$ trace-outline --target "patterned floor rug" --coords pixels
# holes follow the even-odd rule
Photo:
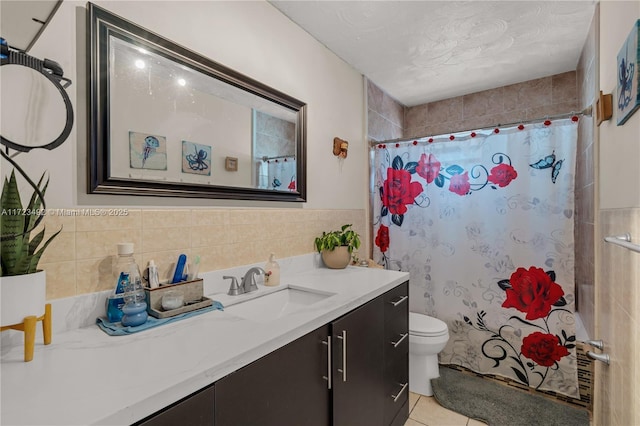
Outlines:
[[[435,398],[444,407],[469,417],[486,422],[491,426],[589,426],[589,412],[585,409],[576,408],[541,396],[531,394],[480,378],[476,376],[441,366],[440,371],[440,377],[431,381]]]

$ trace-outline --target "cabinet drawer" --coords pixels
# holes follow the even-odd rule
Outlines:
[[[384,407],[384,424],[389,425],[408,399],[409,390],[408,383],[408,351],[398,356],[394,357],[393,362],[386,366],[385,371],[385,384]]]
[[[408,320],[408,310],[400,310],[394,313],[391,317],[386,319],[385,324],[385,332],[384,330],[385,341],[397,341],[401,335],[407,334],[409,330]]]
[[[396,361],[396,358],[406,356],[409,349],[409,334],[407,325],[408,321],[406,315],[398,318],[385,324],[384,352],[385,358],[385,367]]]
[[[408,301],[409,294],[408,281],[402,284],[384,294],[384,301],[385,309],[384,307],[385,322],[390,320],[399,312],[408,312],[409,299]]]

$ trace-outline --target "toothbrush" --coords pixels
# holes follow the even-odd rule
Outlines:
[[[198,254],[195,258],[191,273],[189,275],[189,280],[193,280],[198,279],[198,274],[200,263],[200,257]]]
[[[183,276],[186,263],[186,256],[185,254],[181,254],[178,259],[177,263],[176,264],[176,268],[172,279],[171,282],[173,284],[177,283],[183,280]]]

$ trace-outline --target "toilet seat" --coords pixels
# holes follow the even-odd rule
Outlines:
[[[422,314],[409,312],[409,334],[411,335],[425,337],[431,337],[440,336],[448,334],[448,328],[446,323],[436,318]]]

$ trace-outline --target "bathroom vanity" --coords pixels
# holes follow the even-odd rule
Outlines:
[[[2,424],[126,424],[159,425],[179,424],[228,425],[403,425],[408,414],[408,273],[375,269],[350,267],[340,271],[318,268],[291,274],[283,274],[280,295],[292,290],[324,295],[306,307],[262,321],[231,306],[223,311],[215,311],[135,334],[119,337],[108,336],[95,326],[77,329],[55,335],[53,345],[38,346],[32,363],[19,362],[19,347],[2,354]]]

